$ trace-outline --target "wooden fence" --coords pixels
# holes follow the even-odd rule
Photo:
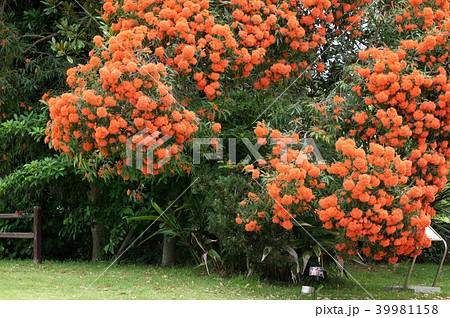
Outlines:
[[[0,219],[5,219],[28,218],[33,218],[33,232],[25,233],[18,232],[12,233],[0,233],[0,238],[26,238],[34,240],[33,248],[34,262],[38,264],[42,263],[42,247],[41,224],[41,215],[42,211],[41,207],[34,207],[34,213],[31,215],[9,214],[0,214]]]

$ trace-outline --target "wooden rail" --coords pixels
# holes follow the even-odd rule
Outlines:
[[[5,219],[22,218],[33,218],[33,215],[29,215],[15,214],[0,214],[0,219]]]
[[[33,255],[34,262],[40,264],[42,261],[42,247],[41,224],[41,215],[42,211],[41,207],[34,207],[34,211],[33,215],[29,215],[7,214],[0,214],[0,219],[30,218],[33,218],[33,232],[29,233],[23,233],[19,232],[11,233],[0,233],[0,238],[26,238],[34,240],[33,245]]]

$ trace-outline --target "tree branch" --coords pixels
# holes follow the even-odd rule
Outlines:
[[[19,38],[33,37],[42,38],[46,37],[47,36],[36,34],[27,34],[19,36]]]
[[[44,36],[38,40],[36,41],[23,52],[25,53],[29,51],[29,50],[40,43],[53,37],[58,35],[60,33],[55,32],[55,33],[45,36]]]

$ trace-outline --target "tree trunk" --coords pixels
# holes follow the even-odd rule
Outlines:
[[[92,226],[91,224],[92,242],[92,261],[94,262],[98,260],[102,255],[104,242],[103,241],[103,234],[104,230],[103,225],[99,224],[94,218]]]
[[[116,258],[120,257],[123,252],[129,247],[129,243],[132,239],[136,231],[136,227],[133,226],[130,230],[126,236],[117,253],[116,254]]]
[[[103,225],[99,224],[96,219],[93,219],[91,227],[92,241],[92,253],[91,258],[93,262],[97,261],[102,255],[104,242],[103,241]],[[97,186],[94,182],[90,182],[90,189],[87,194],[89,202],[93,205],[95,204],[100,194],[100,191]]]
[[[164,235],[163,242],[163,248],[162,261],[161,266],[166,267],[174,265],[175,261],[175,240],[174,238],[167,235]]]
[[[167,235],[164,235],[163,242],[163,249],[161,266],[166,267],[174,265],[175,261],[175,251],[176,245],[175,238],[171,237]],[[177,198],[181,192],[180,193],[179,185],[178,187],[176,182],[172,178],[171,183],[172,187],[171,188],[172,190],[170,194],[170,197]],[[170,229],[170,226],[167,224],[165,224],[165,228]]]

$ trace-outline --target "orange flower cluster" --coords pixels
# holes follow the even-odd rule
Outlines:
[[[147,149],[157,142],[160,136],[171,136],[167,144],[171,146],[169,152],[164,149],[158,149],[155,153],[159,160],[170,156],[177,160],[179,152],[183,150],[183,144],[198,128],[196,124],[197,118],[194,112],[183,109],[179,110],[171,93],[172,88],[162,82],[168,74],[164,65],[141,59],[130,48],[143,47],[144,29],[142,27],[140,36],[120,33],[110,40],[107,46],[103,46],[104,39],[98,36],[93,39],[98,48],[91,53],[90,63],[70,69],[67,73],[67,81],[74,91],[48,100],[51,119],[49,125],[47,142],[51,138],[52,146],[72,155],[79,154],[84,157],[99,151],[105,157],[115,157],[114,164],[107,167],[108,172],[122,174],[126,162],[120,155],[127,143],[132,143],[132,150],[136,150],[137,137],[132,136],[144,129],[153,139],[146,142],[144,146],[139,148],[144,155],[142,172],[147,175],[151,172],[156,174],[165,169],[145,156]],[[182,166],[184,170],[189,170],[189,166]],[[104,172],[98,174],[104,176]]]
[[[397,21],[412,20],[413,16],[422,21],[422,28],[428,31],[421,40],[404,40],[396,52],[389,49],[370,49],[359,54],[361,59],[371,59],[372,67],[355,69],[366,81],[365,85],[369,92],[364,101],[366,105],[375,106],[376,113],[369,122],[361,119],[369,116],[363,112],[355,114],[353,120],[360,126],[353,133],[365,140],[377,140],[382,144],[394,147],[413,162],[413,175],[417,186],[432,185],[436,186],[438,191],[443,189],[447,181],[446,177],[449,167],[450,149],[448,145],[450,126],[450,83],[447,70],[443,65],[448,64],[448,56],[450,28],[448,21],[450,14],[448,1],[436,2],[436,10],[424,5],[420,2],[414,2],[412,12],[404,11],[403,18],[397,18]],[[411,138],[414,144],[404,147],[407,143],[411,144]],[[427,67],[429,72],[422,72]]]
[[[273,157],[270,157],[267,165],[265,160],[258,160],[259,169],[252,164],[244,168],[246,172],[252,173],[252,177],[256,179],[260,177],[260,169],[267,169],[273,173],[262,181],[267,192],[260,195],[250,192],[247,199],[241,202],[241,205],[252,211],[247,215],[246,224],[247,225],[253,222],[260,223],[264,221],[269,221],[279,225],[288,230],[292,229],[294,225],[292,221],[298,214],[307,213],[314,214],[314,202],[316,198],[314,191],[325,188],[325,184],[319,181],[323,170],[326,169],[326,165],[322,164],[316,165],[310,162],[307,154],[313,150],[309,147],[305,147],[304,151],[296,149],[295,145],[301,145],[302,141],[297,134],[289,135],[283,135],[277,130],[270,131],[263,123],[259,123],[254,131],[258,138],[259,143],[265,144],[266,138],[271,138],[276,144],[272,149]],[[260,228],[246,227],[246,230],[259,230]],[[272,210],[272,214],[266,213],[267,210]]]
[[[181,75],[185,75],[197,82],[197,88],[205,93],[208,98],[212,99],[222,94],[229,85],[236,85],[235,80],[248,78],[252,73],[255,77],[253,83],[257,89],[269,88],[270,84],[302,73],[303,69],[308,67],[309,53],[327,42],[327,38],[343,32],[348,32],[357,37],[358,32],[351,32],[358,24],[362,6],[371,0],[359,0],[350,4],[344,1],[334,0],[310,0],[306,1],[294,0],[277,3],[270,0],[232,0],[228,3],[218,4],[205,0],[148,0],[144,1],[130,0],[123,1],[105,0],[103,18],[107,21],[114,21],[111,27],[128,38],[140,41],[138,31],[143,33],[148,47],[152,48],[151,52],[165,65],[174,69]],[[318,63],[316,68],[319,72],[324,70],[324,63]]]
[[[392,263],[397,260],[395,255],[418,255],[423,247],[427,247],[430,243],[425,234],[424,228],[430,225],[430,218],[436,213],[428,204],[434,201],[436,193],[445,188],[449,169],[450,149],[448,144],[450,137],[450,81],[448,75],[448,58],[450,27],[449,1],[438,1],[434,4],[424,1],[410,1],[412,8],[404,10],[402,15],[396,17],[400,32],[416,40],[404,40],[396,50],[373,48],[360,52],[359,56],[367,65],[354,69],[364,81],[363,85],[354,90],[361,101],[351,119],[350,136],[355,140],[362,140],[361,147],[383,154],[383,158],[374,153],[367,156],[334,164],[329,171],[344,178],[343,191],[338,197],[339,211],[346,213],[343,221],[356,216],[363,218],[360,223],[341,221],[326,213],[324,208],[320,213],[326,227],[346,227],[346,237],[356,240],[338,245],[339,250],[356,253],[357,242],[367,238],[371,243],[365,242],[364,253],[379,259],[386,256]],[[379,213],[366,204],[377,203],[384,194],[390,194],[386,199],[390,206],[381,206],[387,214],[378,222]],[[367,175],[366,167],[370,173],[369,191],[359,191],[358,186],[361,176]],[[402,216],[401,223],[395,223],[388,218],[395,213]],[[347,156],[343,141],[338,141],[335,146]],[[355,181],[354,168],[363,168]],[[371,235],[369,223],[380,231]],[[417,29],[421,29],[425,35],[417,37]],[[390,159],[385,158],[389,148]],[[356,144],[347,140],[346,144]],[[384,172],[379,170],[384,165]],[[381,189],[374,193],[377,187]],[[352,209],[357,206],[358,211]]]
[[[408,160],[402,160],[396,153],[394,148],[371,142],[368,154],[361,148],[357,148],[354,140],[341,138],[336,144],[336,150],[342,153],[347,159],[343,162],[333,164],[328,168],[328,172],[336,175],[343,180],[343,190],[337,194],[333,194],[319,201],[321,208],[317,212],[324,223],[324,227],[329,229],[336,228],[342,232],[342,241],[335,247],[343,253],[356,254],[361,247],[364,254],[379,259],[386,257],[392,260],[398,255],[417,255],[421,252],[420,248],[429,247],[431,242],[424,234],[424,228],[430,225],[430,211],[424,208],[420,199],[424,194],[419,187],[409,188],[409,178],[412,174],[412,162]],[[424,189],[428,195],[434,195],[437,191],[432,187]]]

